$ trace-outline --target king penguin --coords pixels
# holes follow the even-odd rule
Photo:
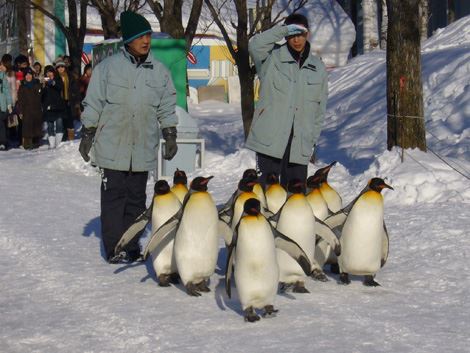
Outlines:
[[[383,198],[381,191],[385,188],[393,190],[391,186],[386,184],[382,178],[372,178],[361,192],[346,208],[342,210],[343,218],[346,217],[342,226],[342,231],[340,239],[342,252],[338,258],[338,262],[340,270],[340,282],[344,284],[350,284],[349,274],[364,276],[364,285],[369,286],[376,286],[380,285],[374,279],[374,278],[379,269],[385,265],[388,256],[389,246],[388,233],[384,221],[384,207]]]
[[[175,173],[174,171],[173,184],[171,190],[178,198],[181,203],[183,203],[185,197],[188,192],[187,183],[187,178],[186,173],[182,170],[176,169]]]
[[[265,194],[266,198],[266,202],[268,210],[274,214],[276,214],[280,209],[285,202],[287,198],[287,192],[284,187],[280,184],[279,179],[279,175],[273,172],[266,175],[266,190]]]
[[[304,194],[304,183],[296,178],[288,182],[288,191],[290,195],[284,205],[276,216],[278,217],[276,229],[298,243],[299,245],[307,255],[309,260],[316,269],[320,269],[318,265],[315,266],[314,254],[315,242],[315,220],[312,209],[308,203]],[[297,293],[310,293],[305,287],[304,281],[306,277],[299,265],[289,256],[283,250],[277,249],[277,255],[280,271],[280,279],[281,287],[294,285],[293,291]]]
[[[324,221],[330,213],[328,206],[320,190],[321,178],[322,178],[320,173],[314,173],[316,174],[307,178],[307,193],[306,197],[311,207],[317,221]],[[331,249],[329,242],[324,239],[318,238],[316,243],[314,256],[320,267],[323,268],[325,264],[329,262],[336,263],[337,261],[335,256]]]
[[[170,187],[165,180],[158,180],[155,185],[155,194],[153,202],[152,219],[152,234],[156,233],[159,228],[179,211],[181,204],[178,198],[174,193],[170,192]],[[152,259],[152,263],[160,286],[165,287],[170,285],[170,281],[174,281],[177,274],[177,270],[176,263],[173,252],[174,238],[170,233],[157,247],[149,250]]]
[[[338,212],[342,207],[342,200],[338,192],[328,184],[327,178],[329,173],[331,169],[337,162],[335,161],[330,164],[316,171],[313,177],[317,177],[320,185],[320,191],[328,206],[328,209],[333,213]]]
[[[153,234],[144,252],[144,259],[149,255],[149,249],[157,247],[168,236],[174,233],[174,256],[179,274],[188,294],[192,296],[200,296],[202,292],[209,292],[208,281],[215,269],[218,253],[218,215],[216,206],[211,195],[207,190],[207,185],[211,177],[197,177],[191,182],[189,191],[179,212],[169,220]]]
[[[230,245],[228,252],[225,281],[227,294],[231,298],[231,288],[230,284],[231,276],[233,270],[238,294],[245,316],[245,321],[254,322],[261,318],[256,314],[255,309],[264,309],[264,317],[274,316],[277,311],[273,305],[278,286],[279,272],[275,247],[283,248],[300,265],[304,272],[309,273],[311,266],[306,255],[300,247],[293,241],[280,233],[276,232],[261,212],[261,205],[259,199],[251,198],[244,203],[244,211],[235,229],[233,241]]]
[[[258,177],[258,175],[255,169],[246,169],[242,175],[242,179],[246,178],[251,180],[254,181],[253,190],[253,191],[257,196],[261,203],[261,209],[262,213],[267,207],[267,204],[264,189],[260,182],[259,184]]]

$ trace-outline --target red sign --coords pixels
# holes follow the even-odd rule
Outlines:
[[[195,65],[197,63],[197,59],[195,55],[192,52],[188,51],[187,56],[188,61],[192,64]]]

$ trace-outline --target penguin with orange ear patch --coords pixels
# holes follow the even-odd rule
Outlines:
[[[320,191],[328,206],[328,209],[333,213],[340,211],[342,207],[342,200],[340,196],[336,190],[329,185],[327,179],[329,173],[331,169],[337,162],[335,161],[327,166],[317,170],[313,177],[315,178],[320,186]]]
[[[338,258],[338,262],[340,270],[340,282],[344,284],[350,284],[349,274],[364,276],[364,286],[380,286],[374,279],[375,275],[386,262],[389,250],[389,239],[387,230],[384,221],[384,207],[383,198],[381,191],[385,188],[393,190],[391,186],[385,183],[383,179],[379,178],[372,178],[354,201],[351,202],[346,208],[342,210],[343,218],[346,217],[342,226],[340,241],[342,253]]]
[[[186,173],[182,170],[177,169],[174,173],[173,181],[173,185],[171,189],[171,193],[172,191],[177,197],[182,204],[183,202],[185,197],[188,192],[187,183],[187,178]]]

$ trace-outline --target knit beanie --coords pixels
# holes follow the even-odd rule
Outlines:
[[[129,11],[123,11],[120,16],[121,29],[123,41],[124,44],[128,44],[133,40],[148,33],[151,33],[152,31],[151,27],[148,21],[142,16],[136,13]]]

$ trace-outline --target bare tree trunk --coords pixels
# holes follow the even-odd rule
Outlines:
[[[428,37],[428,33],[429,11],[429,5],[428,0],[420,0],[419,5],[419,12],[420,26],[421,42],[425,41]]]
[[[27,35],[29,33],[28,28],[28,16],[30,13],[26,6],[24,2],[20,1],[16,2],[15,1],[18,27],[18,39],[19,51],[21,54],[28,55],[28,47],[29,45]]]
[[[426,152],[425,126],[421,76],[421,62],[419,20],[419,0],[387,0],[389,22],[387,44],[387,111],[388,115],[387,124],[387,146],[389,150],[394,146],[400,146],[404,148],[417,148]]]
[[[369,52],[373,50],[379,46],[378,29],[378,17],[377,4],[376,0],[362,0],[363,12],[363,25],[364,47],[364,53]]]
[[[386,0],[379,0],[377,1],[381,1],[381,18],[380,39],[380,48],[384,50],[386,49],[387,38],[388,18],[388,14]]]

